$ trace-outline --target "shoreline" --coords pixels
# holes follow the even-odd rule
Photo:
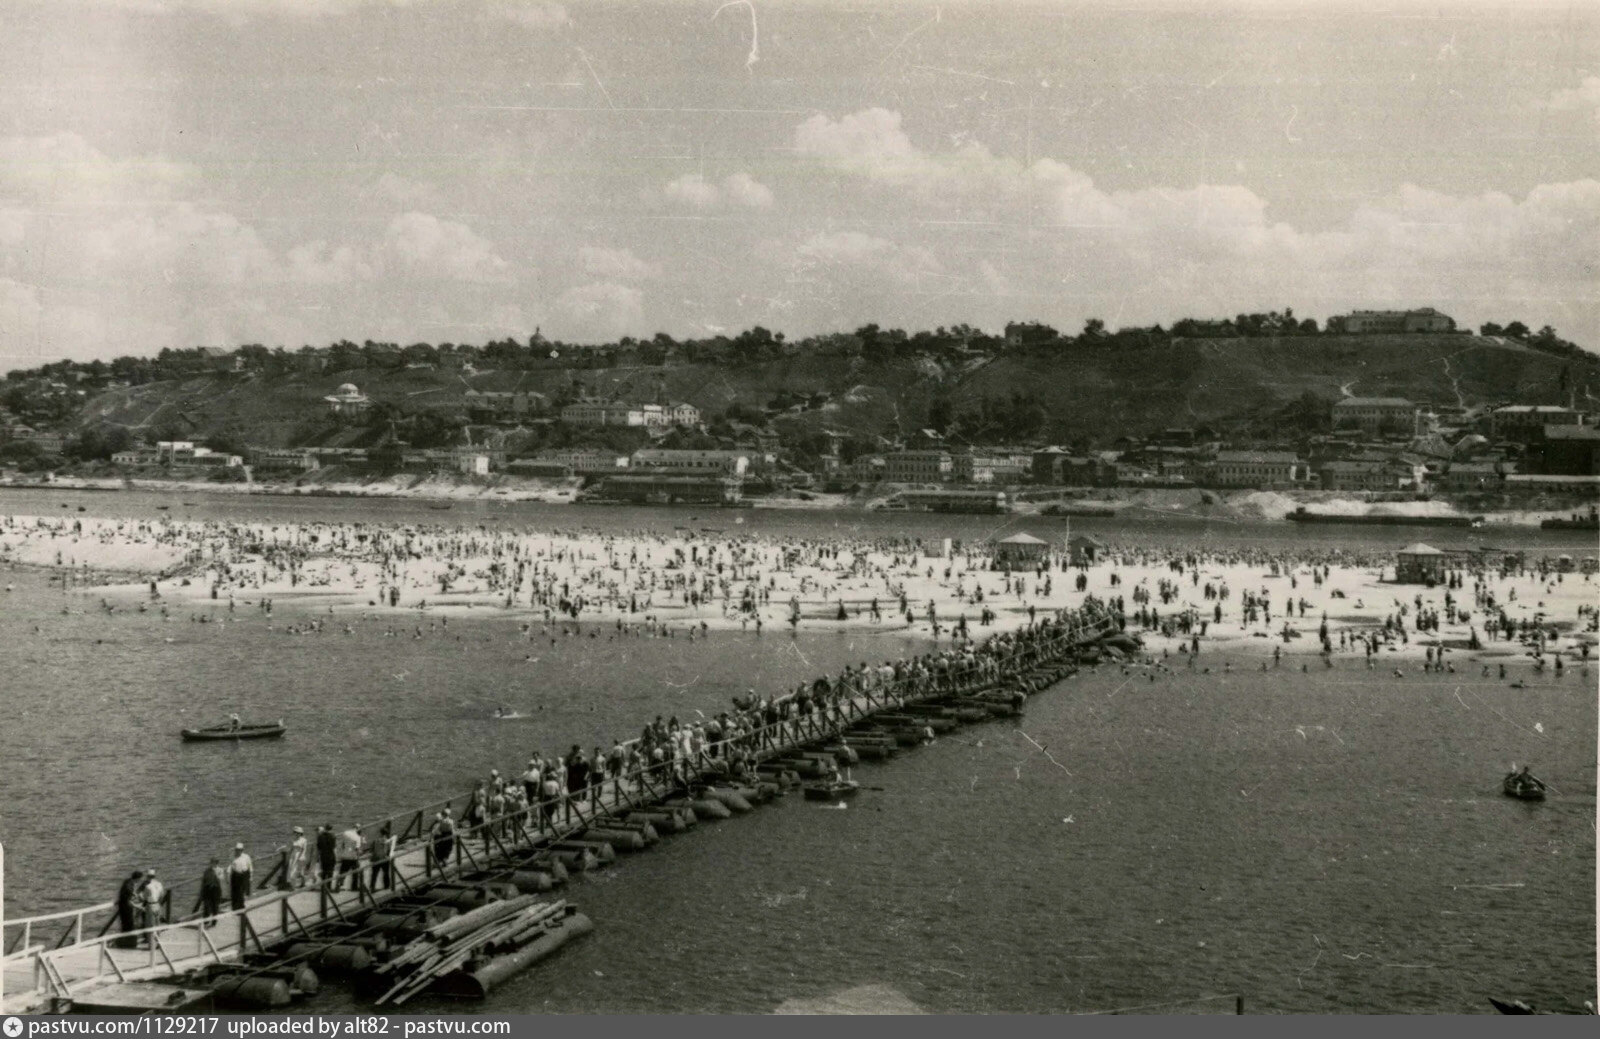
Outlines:
[[[1272,491],[1155,492],[1132,487],[1122,496],[1031,501],[995,515],[1021,519],[1073,518],[1070,511],[1055,515],[1042,510],[1052,505],[1088,510],[1095,519],[1171,519],[1198,522],[1247,522],[1283,526],[1349,526],[1463,528],[1467,519],[1482,516],[1482,524],[1473,529],[1540,529],[1543,520],[1566,519],[1583,511],[1581,507],[1506,509],[1467,513],[1445,500],[1372,501],[1340,496],[1341,492],[1311,491],[1294,494]],[[36,482],[0,481],[0,494],[7,490],[93,492],[196,493],[302,499],[376,499],[440,505],[479,504],[612,505],[582,499],[571,482],[504,476],[483,485],[434,474],[429,476],[320,483],[306,487],[282,482],[219,483],[201,480],[164,480],[130,477],[66,477]],[[897,492],[878,487],[855,494],[805,492],[807,496],[748,497],[741,504],[687,503],[683,506],[717,512],[768,511],[937,514],[930,510],[885,509],[880,504]],[[1318,515],[1313,521],[1293,521],[1287,516],[1301,505]],[[650,508],[644,503],[622,503],[623,507]]]

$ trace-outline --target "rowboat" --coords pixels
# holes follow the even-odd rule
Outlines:
[[[805,799],[810,800],[836,801],[853,796],[859,791],[859,783],[852,780],[836,779],[831,781],[806,784],[803,789]]]
[[[1522,800],[1541,801],[1546,797],[1545,786],[1542,782],[1532,777],[1513,772],[1507,774],[1503,782],[1503,792],[1508,796]]]
[[[270,739],[282,737],[287,727],[281,722],[271,723],[242,725],[237,728],[227,725],[181,730],[181,739],[187,742],[210,741],[233,741],[251,739]]]

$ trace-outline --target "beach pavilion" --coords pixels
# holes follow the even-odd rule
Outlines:
[[[1025,532],[1020,532],[992,542],[993,561],[996,569],[1009,570],[1029,570],[1048,565],[1050,558],[1050,543]]]
[[[1433,583],[1443,580],[1449,557],[1447,553],[1419,541],[1401,549],[1397,552],[1396,583]]]
[[[1090,535],[1080,534],[1071,537],[1068,542],[1071,565],[1083,567],[1093,565],[1106,550],[1107,546],[1103,541]]]

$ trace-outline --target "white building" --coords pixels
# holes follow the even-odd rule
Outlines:
[[[353,418],[363,414],[371,407],[371,401],[366,395],[361,393],[354,383],[346,383],[340,385],[334,394],[324,397],[324,401],[328,403],[333,414],[342,418]]]
[[[745,451],[724,449],[647,449],[636,450],[632,457],[633,468],[662,469],[695,472],[720,472],[744,476],[750,465],[749,453]]]

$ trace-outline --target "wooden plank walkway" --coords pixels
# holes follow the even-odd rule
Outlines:
[[[315,941],[318,929],[401,895],[416,893],[440,881],[500,868],[525,859],[550,843],[582,832],[596,816],[653,806],[682,793],[679,779],[667,773],[668,766],[653,766],[604,785],[590,796],[555,810],[564,817],[548,829],[539,823],[539,807],[458,832],[451,861],[441,869],[433,862],[427,835],[434,813],[448,806],[459,820],[468,796],[442,801],[361,828],[364,834],[389,822],[400,835],[393,863],[393,888],[387,891],[307,889],[257,893],[242,910],[228,910],[208,921],[191,918],[128,934],[109,930],[115,923],[112,904],[5,924],[11,935],[5,956],[0,1013],[45,1012],[89,988],[114,983],[164,978],[211,964],[235,962],[245,953],[264,951],[291,938]],[[958,677],[947,684],[934,681],[921,689],[886,687],[858,692],[832,707],[768,725],[742,738],[756,741],[755,757],[763,762],[836,735],[881,713],[958,694],[979,679]],[[1017,662],[1023,668],[1051,666],[1079,646],[1108,632],[1109,617],[1099,616],[1070,625],[1066,633]],[[719,744],[685,765],[687,781],[694,786],[718,775]],[[360,877],[369,878],[372,860],[363,860]],[[102,933],[90,936],[108,914],[113,916]],[[128,939],[136,939],[143,948],[122,948]],[[275,867],[265,878],[270,883],[280,871]]]

